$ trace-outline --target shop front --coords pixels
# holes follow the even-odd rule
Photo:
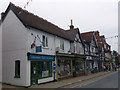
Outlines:
[[[31,85],[37,85],[38,84],[47,82],[52,81],[54,80],[53,71],[52,72],[53,68],[53,63],[55,59],[55,56],[46,55],[34,54],[29,54],[28,56],[28,60],[32,61],[31,62]]]
[[[93,68],[94,62],[92,58],[92,56],[85,56],[87,57],[86,60],[86,66],[87,72],[88,74],[92,72]]]
[[[66,78],[67,77],[71,77],[72,75],[72,58],[71,58],[67,56],[57,56],[57,75],[58,79]]]
[[[70,54],[58,54],[56,55],[57,67],[57,79],[60,80],[66,78],[72,77],[80,75],[84,75],[85,73],[85,56],[76,55]]]
[[[86,69],[85,64],[85,58],[84,57],[76,56],[75,54],[75,57],[73,61],[73,76],[78,76],[85,75],[85,67]]]

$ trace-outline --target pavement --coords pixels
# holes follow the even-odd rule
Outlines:
[[[62,80],[55,82],[50,82],[38,85],[34,85],[30,87],[27,88],[64,88],[68,87],[73,84],[80,83],[78,82],[82,82],[95,78],[96,77],[100,77],[106,75],[108,75],[115,72],[111,71],[107,71],[109,72],[100,72],[96,73],[83,76],[74,77],[69,79]],[[4,84],[2,84],[2,88],[25,88],[23,87],[15,86]]]
[[[92,74],[85,76],[74,77],[69,79],[61,80],[57,82],[52,82],[38,85],[34,85],[28,88],[64,88],[68,87],[73,84],[77,84],[75,83],[86,81],[94,78],[97,77],[103,76],[114,72],[110,71],[112,72],[109,71],[107,72],[101,72]]]

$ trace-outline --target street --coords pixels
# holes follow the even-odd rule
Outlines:
[[[114,72],[116,73],[113,73],[109,75],[96,78],[93,79],[80,84],[74,87],[75,88],[118,88],[118,80],[119,76],[118,78],[118,72]],[[120,72],[119,73],[120,75]]]

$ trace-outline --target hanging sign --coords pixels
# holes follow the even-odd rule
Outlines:
[[[42,46],[36,46],[36,52],[42,52]]]

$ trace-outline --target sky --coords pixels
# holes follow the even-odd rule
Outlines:
[[[100,33],[100,35],[105,35],[106,38],[110,39],[106,39],[108,44],[112,45],[111,46],[111,49],[114,50],[118,51],[118,38],[115,38],[114,36],[118,35],[118,4],[119,0],[2,0],[2,3],[0,3],[0,13],[5,11],[9,4],[9,2],[11,2],[18,6],[22,7],[24,10],[25,3],[26,5],[28,1],[29,2],[28,6],[26,8],[28,11],[33,13],[38,16],[43,18],[56,25],[66,30],[69,29],[70,22],[71,18],[73,20],[73,24],[75,28],[79,28],[81,33],[91,31],[97,31],[97,29]],[[112,37],[114,38],[110,38],[108,37]]]

